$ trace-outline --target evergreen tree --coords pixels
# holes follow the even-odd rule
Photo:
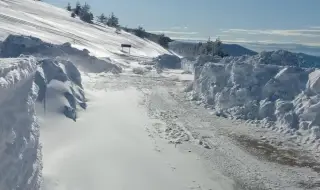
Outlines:
[[[81,6],[80,2],[77,2],[76,5],[74,12],[75,14],[79,16],[79,15],[81,11]]]
[[[76,16],[76,15],[73,11],[71,14],[71,17],[75,18]]]
[[[68,3],[67,8],[68,11],[71,11],[72,9],[70,3]]]
[[[139,26],[136,30],[135,28],[134,34],[135,32],[135,35],[141,38],[143,38],[147,37],[147,34],[143,28],[144,27]]]
[[[168,36],[167,38],[164,34],[161,34],[158,41],[159,45],[160,45],[165,48],[169,48],[169,42],[171,42],[171,40]]]
[[[113,14],[115,13],[111,13],[111,14],[107,21],[107,25],[111,27],[118,27],[119,25],[119,19]]]
[[[101,15],[97,17],[97,21],[101,23],[106,24],[108,19],[103,13]]]
[[[213,54],[216,55],[220,56],[221,57],[225,57],[229,55],[223,51],[222,44],[222,40],[221,42],[220,38],[217,38],[215,42],[214,43],[214,50]]]
[[[205,49],[207,55],[209,55],[213,53],[214,47],[214,42],[211,41],[210,36],[206,44]]]
[[[86,4],[82,6],[80,10],[79,16],[81,20],[88,23],[92,23],[93,19],[94,18],[92,13],[90,12],[90,8],[91,8],[89,4],[85,3]]]

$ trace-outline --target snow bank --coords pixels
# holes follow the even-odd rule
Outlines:
[[[89,55],[89,53],[85,50],[82,51],[71,47],[68,43],[60,45],[54,45],[46,43],[39,39],[34,37],[10,35],[3,43],[0,54],[1,57],[17,57],[23,55],[22,57],[27,57],[32,55],[33,59],[37,60],[39,66],[35,75],[35,82],[39,88],[38,101],[43,103],[44,111],[48,111],[59,112],[76,121],[77,115],[77,105],[84,109],[87,107],[84,90],[82,86],[81,75],[77,67],[80,67],[83,71],[90,72],[121,72],[121,68],[111,63]],[[46,100],[50,101],[48,106]]]
[[[41,172],[42,168],[41,159],[41,148],[39,144],[39,127],[36,121],[35,106],[36,99],[42,103],[45,111],[57,111],[76,121],[78,106],[84,109],[87,107],[85,94],[82,85],[81,75],[75,64],[62,58],[44,58],[40,59],[32,56],[26,56],[17,58],[4,58],[0,59],[0,132],[1,137],[0,146],[0,170],[5,172],[1,174],[0,181],[0,190],[36,190],[40,188],[41,182]]]
[[[36,70],[36,63],[35,59],[29,58],[20,58],[16,59],[0,59],[0,129],[0,169],[1,173],[0,182],[0,190],[36,190],[40,188],[41,180],[41,172],[42,168],[41,159],[41,148],[39,144],[39,127],[36,121],[34,104],[37,97],[37,91],[38,89],[34,82],[33,77]]]
[[[216,110],[217,115],[223,115],[235,118],[249,120],[261,120],[262,126],[275,126],[279,131],[295,135],[297,138],[306,143],[316,142],[320,143],[320,77],[320,70],[311,68],[302,68],[297,66],[305,63],[303,60],[291,53],[283,51],[278,51],[274,52],[264,52],[255,56],[227,57],[216,63],[207,63],[203,65],[195,65],[194,98],[199,99]]]
[[[181,59],[181,66],[183,70],[188,71],[193,73],[194,71],[194,67],[198,65],[203,65],[208,62],[213,62],[215,63],[220,61],[221,59],[222,58],[218,56],[204,55],[200,55],[196,57],[186,57]]]

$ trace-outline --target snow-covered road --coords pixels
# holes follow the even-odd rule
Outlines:
[[[80,113],[80,118],[75,122],[69,119],[65,119],[60,116],[45,115],[40,117],[42,129],[41,138],[43,146],[44,178],[45,190],[103,190],[107,189],[118,190],[175,190],[198,189],[207,190],[211,189],[218,190],[235,190],[235,183],[217,171],[208,170],[202,162],[202,158],[195,153],[180,149],[162,139],[158,138],[150,132],[152,126],[159,121],[149,118],[147,110],[143,103],[144,97],[142,92],[133,87],[118,89],[107,88],[100,85],[99,89],[89,88],[87,92],[90,101],[88,110]],[[97,83],[101,80],[97,78]]]

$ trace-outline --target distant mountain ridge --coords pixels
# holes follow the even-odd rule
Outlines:
[[[179,54],[183,56],[192,56],[194,53],[194,48],[197,43],[193,42],[188,42],[174,41],[169,44],[169,49],[170,49]],[[251,55],[255,55],[259,53],[256,52],[251,50],[237,44],[222,44],[222,49],[231,56]]]
[[[169,44],[169,49],[179,54],[179,55],[187,57],[194,56],[194,48],[197,43],[193,42],[174,41]],[[253,55],[257,55],[259,53],[257,52],[249,49],[237,44],[222,44],[222,49],[231,56]],[[320,57],[303,53],[296,53],[290,52],[294,54],[295,54],[303,59],[308,65],[304,65],[307,67],[315,67],[320,68]],[[267,51],[270,52],[274,52],[272,51]]]

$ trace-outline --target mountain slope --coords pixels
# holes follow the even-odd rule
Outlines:
[[[120,35],[115,33],[115,28],[106,27],[95,24],[89,24],[70,16],[70,12],[50,5],[42,2],[30,0],[0,0],[0,40],[3,40],[10,34],[24,35],[37,37],[47,42],[58,44],[69,42],[75,47],[81,49],[87,48],[92,55],[99,57],[109,57],[117,60],[117,54],[123,54],[120,47],[121,43],[125,43],[132,44],[131,53],[132,55],[141,56],[154,57],[164,53],[168,53],[164,48],[153,42],[139,38],[129,33],[122,31]]]

